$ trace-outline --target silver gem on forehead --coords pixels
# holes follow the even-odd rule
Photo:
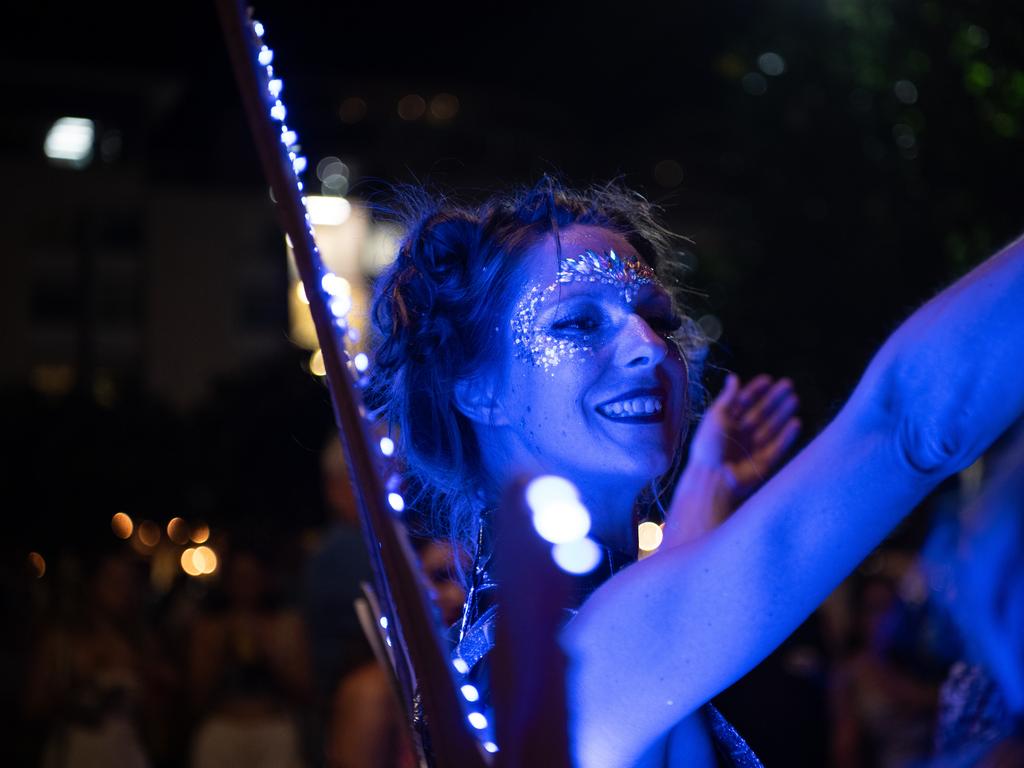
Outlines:
[[[622,290],[625,301],[630,304],[635,297],[640,286],[653,283],[655,279],[655,272],[637,256],[619,257],[614,250],[609,250],[607,255],[588,249],[579,255],[561,258],[556,279],[557,283],[584,282],[592,282],[615,286]]]

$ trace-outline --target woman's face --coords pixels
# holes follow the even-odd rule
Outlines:
[[[525,287],[513,305],[507,327],[506,375],[498,391],[503,426],[495,432],[504,449],[502,457],[511,471],[556,473],[576,482],[594,514],[596,506],[616,507],[615,517],[622,518],[621,506],[629,508],[644,486],[670,468],[685,425],[686,367],[669,335],[680,325],[669,296],[623,236],[595,226],[574,225],[561,233],[561,254],[552,235],[527,253]],[[595,515],[595,533],[611,524],[620,529],[624,520],[602,522]]]

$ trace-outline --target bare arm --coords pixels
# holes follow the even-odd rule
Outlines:
[[[562,637],[573,661],[569,689],[577,757],[582,766],[626,766],[672,726],[746,672],[780,643],[917,502],[943,478],[970,463],[1024,408],[1024,245],[1018,241],[971,272],[916,312],[890,338],[875,357],[842,412],[809,446],[714,532],[694,542],[666,549],[615,576],[593,595]]]

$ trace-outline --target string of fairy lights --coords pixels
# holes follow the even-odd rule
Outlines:
[[[260,42],[256,59],[266,74],[266,87],[270,118],[280,124],[280,141],[287,153],[299,193],[303,192],[302,172],[307,168],[307,161],[300,153],[298,134],[284,122],[288,111],[281,98],[284,87],[282,81],[273,69],[274,51],[264,42],[265,26],[258,21],[252,21],[252,31]],[[351,286],[346,279],[327,270],[322,276],[318,288],[323,291],[336,328],[344,339],[346,335],[348,314],[352,308]],[[464,680],[459,680],[459,688],[464,701],[467,720],[475,732],[479,734],[482,748],[489,753],[497,752],[498,748],[491,737],[489,720],[477,705],[481,697],[476,688]],[[406,509],[406,502],[400,490],[400,478],[397,473],[391,473],[386,484],[387,504],[398,515]],[[349,370],[353,375],[357,385],[364,385],[371,360],[361,351],[349,360]],[[382,436],[376,447],[385,459],[393,458],[396,445],[391,436]],[[379,623],[387,645],[392,646],[388,616],[379,616]],[[308,209],[305,195],[300,194],[309,233],[315,242],[315,233]],[[456,659],[453,668],[463,676],[469,669],[461,659]],[[316,258],[320,258],[319,248],[314,246],[313,252]],[[304,300],[309,287],[302,286]]]
[[[543,476],[535,479],[527,486],[525,497],[536,533],[551,545],[551,556],[558,567],[571,574],[584,574],[593,570],[601,559],[601,548],[590,536],[591,518],[574,485],[562,477]],[[324,268],[301,177],[309,164],[302,154],[297,132],[286,124],[287,109],[282,99],[284,83],[274,70],[274,51],[264,42],[265,26],[254,20],[250,26],[258,41],[257,60],[265,75],[266,102],[270,119],[280,124],[280,142],[288,157],[303,209],[308,232],[313,242],[313,253],[323,271],[317,288],[322,291],[343,345],[346,339],[357,340],[349,333],[348,316],[353,307],[352,286],[347,279]],[[493,736],[493,725],[484,712],[479,690],[466,679],[471,667],[457,654],[452,661],[452,667],[458,676],[457,685],[463,699],[466,718],[484,751],[491,754],[499,751]],[[397,472],[391,471],[385,487],[387,505],[398,515],[405,511],[406,503],[400,489],[401,480]],[[359,352],[348,358],[348,368],[358,388],[365,386],[371,361],[366,352]],[[660,543],[661,528],[651,523],[657,531],[641,531],[641,550],[647,552],[655,550]],[[393,459],[396,448],[394,440],[387,435],[378,438],[377,449],[385,460]],[[323,375],[322,350],[314,351],[310,369],[316,375]],[[387,645],[392,646],[388,616],[379,616],[379,624]],[[300,282],[296,287],[300,302],[308,305],[307,288]],[[206,553],[194,547],[190,557],[205,563]]]

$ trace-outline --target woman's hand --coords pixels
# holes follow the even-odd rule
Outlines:
[[[759,375],[743,386],[736,375],[730,373],[723,389],[708,408],[693,437],[686,466],[678,484],[673,499],[666,528],[666,544],[673,546],[690,541],[713,529],[735,511],[744,500],[764,482],[794,442],[800,431],[800,421],[794,416],[799,403],[789,379],[774,381],[769,375]]]
[[[723,389],[708,408],[692,440],[687,466],[696,465],[723,472],[731,487],[731,503],[733,510],[765,481],[798,436],[801,424],[795,416],[799,403],[791,381],[785,378],[775,381],[765,373],[755,377],[742,387],[739,377],[730,373]]]

